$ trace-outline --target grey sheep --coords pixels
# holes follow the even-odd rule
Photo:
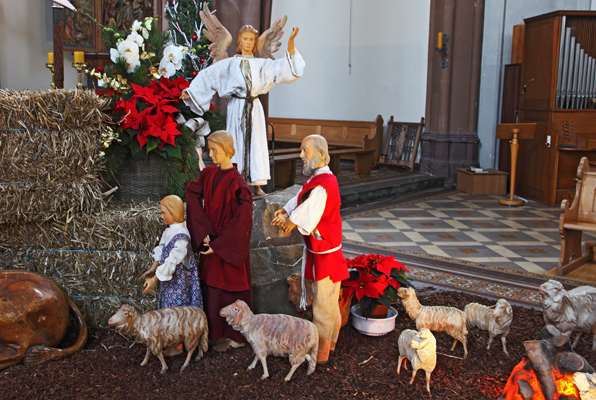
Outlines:
[[[261,379],[265,379],[269,376],[266,361],[267,355],[284,356],[288,355],[292,367],[284,381],[289,381],[295,371],[305,360],[309,360],[308,375],[312,374],[315,370],[318,352],[319,336],[316,326],[310,321],[283,314],[253,314],[247,304],[241,300],[237,301],[221,309],[220,314],[235,330],[240,331],[253,348],[256,357],[247,369],[254,369],[260,359],[264,372]]]
[[[592,345],[592,351],[596,351],[596,288],[589,286],[581,286],[568,291],[564,289],[563,285],[559,282],[555,280],[550,280],[539,286],[540,301],[543,308],[543,316],[546,324],[552,324],[564,334],[570,337],[573,332],[578,332],[571,348],[575,348],[582,332],[591,332],[593,336]]]
[[[208,349],[208,327],[206,315],[202,309],[192,306],[169,307],[151,311],[141,315],[130,305],[122,305],[117,312],[109,319],[108,324],[124,334],[132,336],[138,339],[147,346],[147,352],[141,366],[147,365],[151,352],[159,358],[162,366],[161,373],[165,374],[168,370],[163,353],[163,349],[183,343],[188,353],[186,360],[180,371],[181,373],[187,367],[194,351],[198,346],[198,353],[195,359],[199,360]]]
[[[398,339],[399,355],[397,374],[399,374],[402,362],[406,357],[410,361],[413,370],[411,379],[409,384],[412,385],[418,369],[423,369],[426,374],[426,382],[427,390],[430,395],[430,380],[431,374],[436,365],[436,340],[429,329],[423,327],[419,332],[409,329],[403,330]],[[407,368],[404,360],[404,368]]]
[[[466,315],[468,327],[476,327],[482,330],[488,331],[489,335],[488,344],[486,350],[490,349],[492,342],[495,337],[500,335],[504,353],[509,356],[506,346],[506,337],[509,333],[513,315],[512,306],[504,299],[499,299],[495,305],[489,307],[476,303],[471,303],[465,306],[464,311]]]

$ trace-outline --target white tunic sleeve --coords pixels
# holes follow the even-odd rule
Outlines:
[[[189,94],[190,98],[184,100],[185,104],[189,106],[193,112],[199,115],[203,115],[209,108],[212,97],[217,93],[222,97],[227,97],[233,89],[234,83],[229,81],[233,79],[233,74],[230,74],[230,65],[232,59],[228,58],[220,61],[199,72],[197,76],[192,81],[189,87],[183,91]]]
[[[268,92],[275,84],[285,84],[293,82],[303,75],[305,63],[299,52],[295,50],[294,55],[290,56],[288,52],[285,53],[284,59],[275,60],[267,59],[260,59],[263,61],[263,65],[259,72],[261,74],[259,81],[263,83],[264,88],[252,88],[257,89],[260,94]]]
[[[290,221],[296,224],[301,234],[306,235],[313,233],[315,237],[319,236],[316,228],[323,214],[326,205],[327,195],[327,191],[321,186],[316,186],[310,193],[308,199],[294,209],[289,215]]]
[[[158,245],[153,249],[152,256],[155,261],[160,262],[161,260],[162,252],[163,248],[165,245],[165,239],[167,231],[167,228],[162,235],[162,236]]]
[[[161,281],[167,281],[171,280],[175,271],[177,265],[183,261],[187,254],[187,246],[188,242],[184,239],[180,239],[176,241],[176,242],[165,262],[156,269],[156,277]]]

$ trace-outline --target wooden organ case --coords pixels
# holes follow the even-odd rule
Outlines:
[[[574,196],[576,171],[581,158],[586,156],[592,162],[596,162],[596,75],[596,11],[557,11],[524,20],[525,29],[524,55],[522,64],[521,85],[527,83],[527,89],[520,107],[519,122],[537,122],[535,138],[527,140],[521,144],[517,172],[518,194],[522,197],[553,206],[559,205],[563,199],[569,199]]]

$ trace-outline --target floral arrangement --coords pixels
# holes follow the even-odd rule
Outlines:
[[[186,184],[198,176],[196,150],[197,144],[202,144],[195,131],[205,126],[204,120],[198,117],[193,125],[187,122],[195,116],[180,98],[181,92],[190,85],[181,72],[183,58],[189,53],[189,48],[172,44],[170,31],[160,32],[156,18],[147,17],[142,21],[134,21],[130,30],[119,33],[115,27],[103,27],[102,39],[109,51],[111,60],[115,63],[89,73],[98,79],[99,88],[98,95],[107,97],[105,112],[111,116],[113,123],[113,132],[109,132],[105,141],[106,178],[128,164],[138,161],[144,155],[156,154],[160,156],[160,169],[165,179],[164,184],[170,192],[184,198]],[[208,112],[203,118],[217,127],[225,120],[224,116]]]
[[[359,302],[363,316],[368,318],[374,307],[380,304],[389,307],[392,301],[398,301],[397,289],[402,286],[406,287],[411,286],[404,273],[408,271],[403,264],[395,260],[394,256],[372,255],[365,255],[363,254],[352,259],[346,259],[347,264],[350,272],[350,277],[342,281],[343,293],[343,298],[350,298],[353,293]]]

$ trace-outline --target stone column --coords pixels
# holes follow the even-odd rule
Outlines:
[[[456,185],[457,168],[478,166],[478,150],[479,140],[477,134],[478,106],[484,13],[484,0],[431,0],[430,35],[428,67],[426,115],[426,132],[422,135],[421,148],[421,171],[436,175],[447,176],[448,185]],[[447,68],[440,68],[442,58],[436,50],[437,35],[439,31],[449,35],[446,58],[448,62]]]

